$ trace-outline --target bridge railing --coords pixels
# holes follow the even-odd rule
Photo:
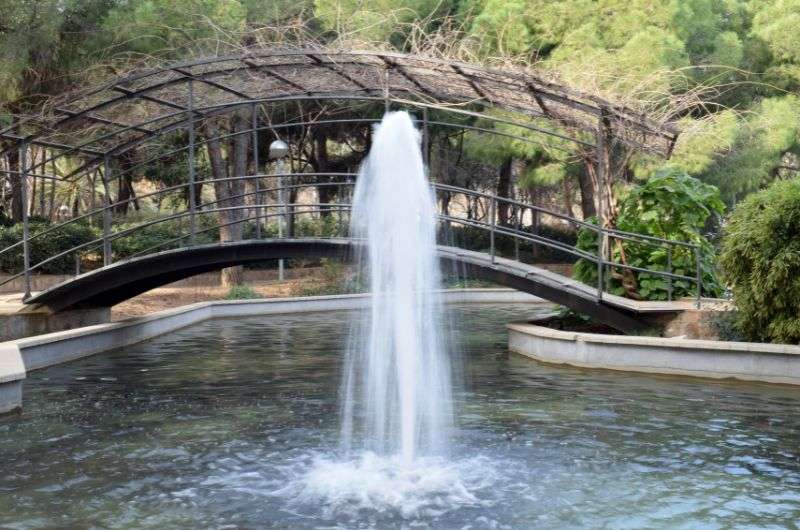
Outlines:
[[[112,203],[106,200],[102,206],[94,210],[36,232],[0,250],[0,259],[23,247],[25,251],[22,270],[0,281],[1,286],[22,276],[29,280],[31,274],[66,256],[75,255],[76,275],[81,273],[81,257],[94,253],[101,254],[103,267],[115,262],[114,246],[117,242],[164,223],[179,222],[183,232],[130,254],[126,258],[138,257],[176,246],[192,246],[199,236],[207,236],[236,225],[253,226],[253,232],[248,238],[260,239],[272,219],[288,227],[288,218],[329,216],[334,218],[335,230],[326,236],[343,237],[347,235],[351,204],[347,202],[330,203],[300,199],[280,202],[287,192],[299,197],[303,191],[328,187],[336,188],[340,197],[349,199],[356,175],[352,173],[270,173],[198,181],[193,184],[211,185],[231,181],[251,182],[251,189],[232,196],[197,203],[191,208],[144,220],[133,226],[112,231],[113,210],[133,200],[127,199]],[[535,249],[539,246],[595,264],[597,268],[597,296],[600,301],[608,290],[612,270],[624,270],[646,274],[665,279],[668,286],[668,299],[672,300],[673,282],[682,281],[695,285],[698,305],[702,292],[701,250],[698,244],[603,228],[552,210],[513,199],[441,183],[433,183],[432,187],[438,198],[447,197],[461,199],[453,207],[439,213],[440,221],[447,226],[460,225],[485,231],[489,238],[488,252],[494,262],[498,254],[497,238],[511,238],[514,243],[514,259],[520,261],[520,245],[529,244]],[[102,222],[102,236],[83,242],[34,262],[30,261],[30,248],[74,224],[94,221],[99,216]],[[611,254],[603,252],[603,248],[610,249],[609,242],[615,240],[661,248],[667,253],[667,265],[664,271],[634,266],[611,258]],[[594,252],[548,237],[537,231],[537,227],[545,223],[542,218],[570,226],[575,231],[582,229],[595,233],[598,244]],[[672,267],[672,257],[676,251],[691,252],[695,259],[695,275],[678,274]],[[139,195],[135,200],[160,199],[174,195],[185,198],[190,183],[182,183]],[[482,204],[484,213],[468,212],[463,200]],[[220,219],[222,213],[234,213],[233,220],[225,221]],[[197,221],[204,218],[212,221],[197,228]],[[299,178],[309,178],[315,181],[295,182]],[[321,177],[340,180],[317,181]],[[500,219],[500,210],[505,212],[506,219]],[[182,223],[188,219],[188,228]]]

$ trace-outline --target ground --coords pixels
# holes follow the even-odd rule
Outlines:
[[[223,299],[230,289],[212,284],[207,279],[214,281],[220,276],[216,274],[209,278],[202,276],[155,289],[122,303],[112,308],[112,320],[121,320],[126,318],[150,314],[157,311],[193,303]],[[287,271],[288,278],[281,283],[272,271],[247,271],[246,285],[265,298],[296,296],[302,295],[324,283],[324,278],[319,268],[308,268]]]

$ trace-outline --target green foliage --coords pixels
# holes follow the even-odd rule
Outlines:
[[[454,226],[449,229],[442,239],[459,248],[489,252],[491,246],[489,232],[484,228],[469,226]],[[536,234],[552,241],[572,246],[576,245],[576,233],[568,229],[542,224],[537,227]],[[573,256],[553,248],[539,244],[537,250],[537,257],[536,261],[554,263],[574,261]],[[506,236],[497,235],[495,239],[495,248],[498,255],[510,257],[515,257],[515,247],[514,238]],[[525,261],[533,261],[531,243],[523,242],[520,245],[520,260]],[[530,227],[526,228],[530,232]]]
[[[774,0],[768,1],[756,0],[751,2],[753,15],[751,36],[762,41],[768,50],[770,55],[765,73],[767,81],[787,90],[797,89],[800,84],[800,42],[797,38],[797,29],[800,25],[800,0]]]
[[[100,231],[83,222],[74,222],[58,228],[47,234],[31,239],[30,244],[30,264],[34,265],[51,257],[67,251],[74,247],[94,240],[100,237]],[[74,273],[76,267],[76,254],[71,252],[53,260],[35,269],[35,273],[56,274]],[[23,270],[23,248],[21,244],[16,247],[0,255],[0,270],[7,273],[15,273]],[[19,223],[13,225],[0,227],[0,249],[22,241],[23,231],[23,225]],[[50,222],[42,219],[33,218],[30,223],[30,235],[32,236],[51,227]],[[79,258],[82,259],[95,248],[86,248],[79,251]]]
[[[140,253],[148,253],[161,251],[184,246],[188,243],[188,238],[173,241],[177,238],[189,234],[188,220],[184,219],[182,223],[180,220],[171,220],[159,222],[146,226],[140,221],[119,224],[115,226],[115,233],[131,229],[131,233],[112,239],[112,250],[115,260],[127,258]],[[213,220],[207,216],[202,216],[198,225],[194,244],[203,244],[217,242],[219,237],[217,230],[203,231],[207,228],[211,228],[215,224]]]
[[[716,188],[676,170],[665,170],[658,173],[642,185],[631,189],[620,202],[616,226],[620,230],[676,241],[683,241],[700,245],[703,295],[718,296],[723,292],[715,271],[715,248],[702,232],[709,219],[724,212],[724,205]],[[657,244],[622,241],[618,244],[612,240],[612,261],[652,270],[668,271],[669,256],[665,247]],[[635,273],[638,297],[648,300],[666,300],[668,296],[668,282],[666,278],[644,273]],[[691,249],[673,246],[671,260],[673,273],[694,278],[696,269],[696,256]],[[583,259],[577,262],[574,271],[575,278],[590,285],[597,285],[597,264]],[[596,255],[598,246],[597,232],[587,229],[579,231],[577,247]],[[696,295],[696,285],[686,280],[675,280],[673,284],[673,297]],[[619,295],[628,294],[619,278],[611,278],[611,293]]]
[[[243,300],[263,298],[257,292],[250,287],[246,285],[233,285],[230,289],[226,294],[223,299],[226,300]]]
[[[744,122],[740,120],[734,124],[728,123],[726,135],[733,132],[733,140],[723,142],[730,145],[726,150],[718,151],[713,164],[700,174],[701,178],[718,186],[727,202],[732,203],[746,195],[763,187],[785,173],[783,167],[793,165],[787,164],[786,156],[800,156],[800,98],[793,95],[767,98],[758,104]]]
[[[311,282],[304,283],[297,294],[299,296],[318,296],[357,293],[366,291],[366,287],[357,277],[349,276],[347,267],[340,261],[328,259],[322,259],[322,265],[319,280]]]
[[[351,35],[361,40],[378,41],[391,41],[403,35],[408,31],[403,27],[411,23],[440,16],[448,11],[451,5],[451,1],[411,0],[374,0],[367,2],[360,0],[314,0],[314,13],[325,30]]]
[[[197,48],[215,50],[220,41],[233,43],[233,38],[245,29],[246,10],[238,0],[139,0],[128,2],[121,2],[108,15],[103,24],[103,30],[97,45],[131,53],[171,57],[183,57],[188,52]]]
[[[737,327],[747,339],[796,344],[800,342],[800,179],[777,182],[761,192],[751,195],[737,206],[725,227],[720,262],[726,280],[733,293],[738,312]]]

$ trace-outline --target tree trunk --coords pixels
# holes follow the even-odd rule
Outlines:
[[[50,184],[49,197],[49,203],[48,218],[52,221],[54,217],[56,209],[55,204],[56,180],[52,180]],[[55,168],[52,175],[55,177]]]
[[[594,171],[591,160],[585,163],[583,171],[579,172],[578,177],[581,199],[581,207],[582,215],[584,220],[588,219],[597,215],[597,211],[595,203],[595,192],[592,175]]]
[[[29,201],[28,210],[31,214],[35,214],[37,187],[37,177],[33,176],[31,179],[31,185]],[[36,158],[38,155],[38,149],[34,148],[30,152],[31,159],[29,167],[35,167]]]
[[[331,172],[327,147],[327,136],[322,129],[316,128],[313,132],[313,142],[314,156],[312,164],[317,173]],[[317,190],[320,207],[320,217],[325,218],[330,215],[330,210],[322,206],[331,202],[335,194],[332,186],[325,185],[330,181],[330,177],[317,176],[316,180],[323,185],[317,186]]]
[[[513,157],[508,157],[501,166],[498,179],[496,195],[503,198],[510,198]],[[497,206],[498,224],[502,226],[510,226],[512,221],[510,215],[510,206],[508,202],[502,201],[497,201],[496,208]]]
[[[19,153],[19,149],[14,148],[8,152],[8,164],[10,173],[11,193],[11,217],[14,222],[22,222],[23,214],[22,191],[23,179],[20,173],[21,169]]]
[[[118,188],[117,205],[114,209],[115,213],[122,215],[126,215],[132,203],[135,210],[139,211],[140,207],[133,186],[133,178],[132,169],[135,163],[133,155],[129,152],[120,158],[120,174],[118,177]]]
[[[46,217],[46,195],[45,190],[47,183],[49,179],[42,179],[40,184],[39,199],[39,207],[41,217]],[[42,161],[41,170],[42,174],[46,174],[45,162],[47,158],[47,151],[43,149]]]
[[[230,235],[232,241],[241,241],[244,232],[245,210],[237,207],[245,206],[245,181],[241,178],[247,174],[250,135],[246,132],[249,128],[248,112],[238,111],[232,117],[234,133],[238,133],[232,138],[232,175],[236,180],[230,180],[230,197],[228,206],[238,208],[231,211],[231,221],[236,223],[231,226]]]
[[[235,208],[244,204],[244,180],[223,180],[229,177],[240,177],[245,175],[248,161],[249,135],[244,133],[233,137],[229,150],[227,162],[223,156],[222,147],[219,140],[220,130],[212,120],[205,124],[207,147],[217,203],[216,208]],[[244,212],[241,208],[221,211],[218,216],[220,225],[219,236],[221,242],[241,241],[243,233]],[[243,284],[243,267],[237,266],[221,270],[221,283],[224,288]],[[242,132],[248,128],[246,115],[238,112],[232,117],[233,132]]]
[[[567,215],[571,217],[574,216],[573,207],[573,192],[572,187],[571,176],[566,175],[563,181],[563,194],[564,206]]]

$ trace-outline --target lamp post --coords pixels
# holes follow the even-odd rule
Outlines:
[[[275,161],[278,186],[278,201],[281,214],[278,219],[278,235],[281,239],[284,234],[284,228],[287,222],[287,216],[288,210],[285,189],[285,176],[286,172],[285,165],[285,158],[289,151],[289,146],[283,140],[275,140],[270,144],[269,151],[269,158]],[[279,280],[284,281],[284,259],[279,259]]]

